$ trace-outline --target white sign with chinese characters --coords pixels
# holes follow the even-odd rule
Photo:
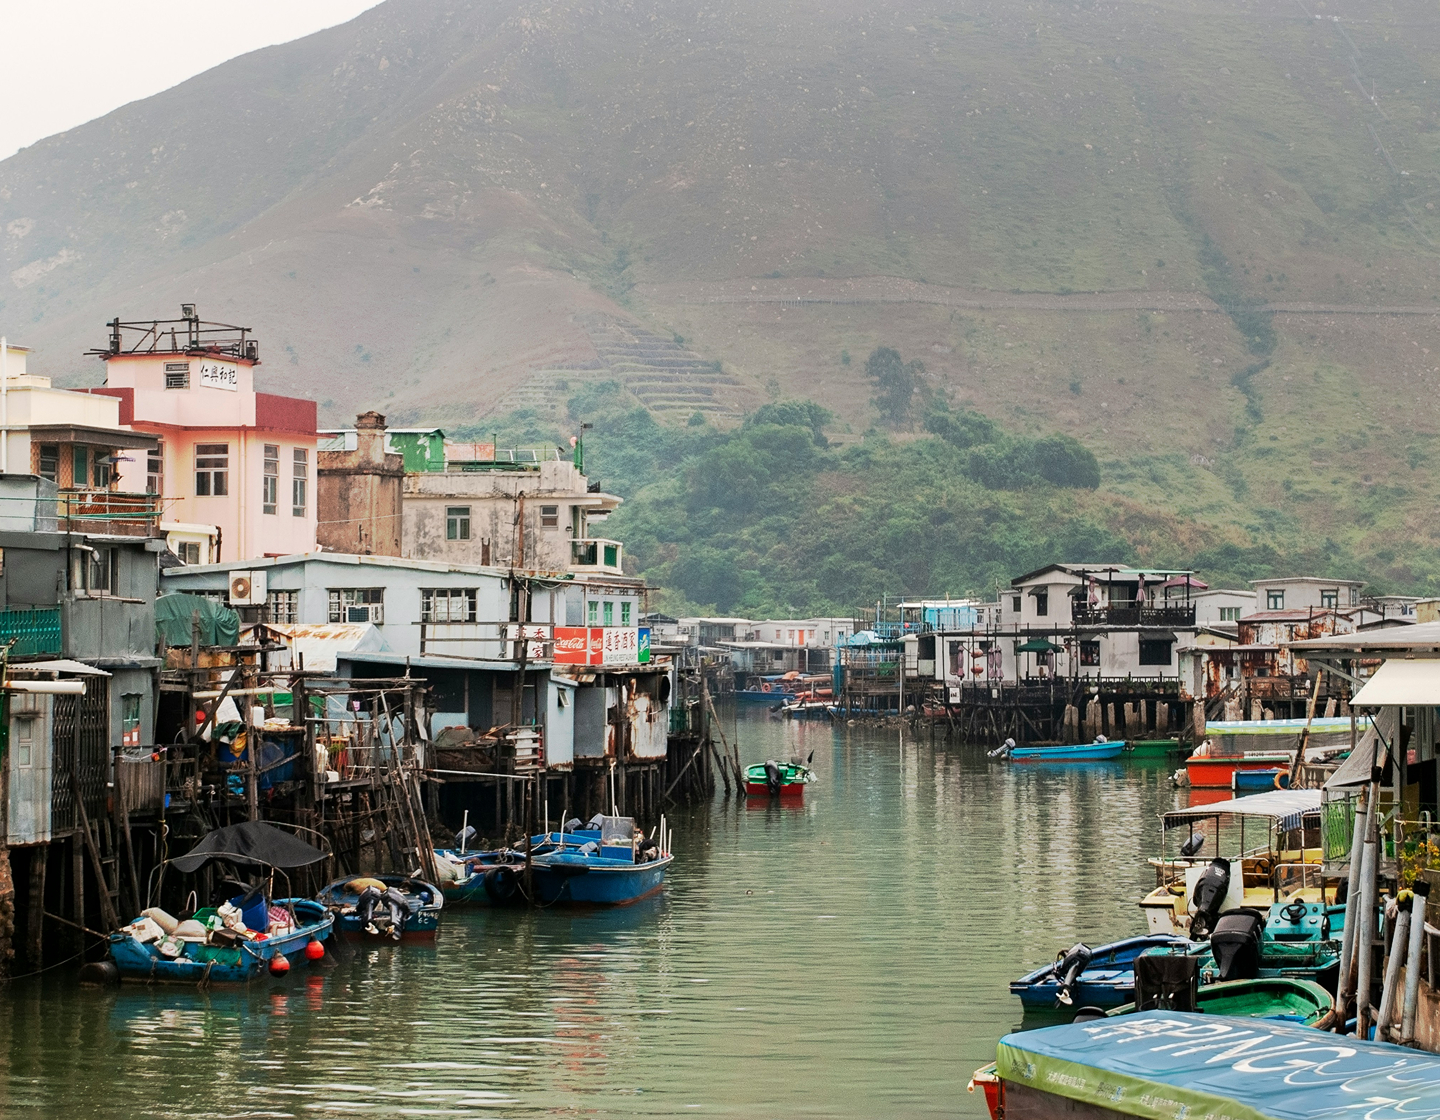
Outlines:
[[[199,382],[202,387],[215,388],[230,391],[238,391],[238,365],[211,360],[204,360],[199,365]]]
[[[635,628],[605,628],[603,632],[603,664],[636,664],[639,659],[639,630]]]

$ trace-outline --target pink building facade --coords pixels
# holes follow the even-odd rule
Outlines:
[[[159,450],[134,455],[119,465],[121,489],[159,494],[165,521],[218,527],[218,556],[202,558],[219,562],[312,552],[316,550],[316,402],[256,392],[253,373],[259,363],[257,347],[207,347],[203,339],[161,335],[158,345],[146,349],[99,352],[106,364],[106,384],[92,392],[120,398],[120,424],[161,438]]]

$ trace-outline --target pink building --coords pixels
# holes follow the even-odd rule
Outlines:
[[[109,347],[92,352],[106,361],[106,385],[91,392],[120,398],[120,424],[160,437],[160,448],[119,463],[121,488],[159,494],[165,523],[191,527],[214,526],[220,531],[214,547],[204,551],[185,544],[180,558],[189,563],[219,562],[312,552],[316,547],[316,402],[255,391],[253,373],[259,362],[258,344],[247,328],[201,322],[188,304],[180,320],[137,323],[112,322]]]

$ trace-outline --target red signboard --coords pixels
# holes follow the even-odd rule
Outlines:
[[[583,627],[557,627],[554,631],[554,662],[558,664],[577,664],[582,665],[590,663],[590,629]]]

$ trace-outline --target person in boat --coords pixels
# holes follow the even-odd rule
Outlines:
[[[356,911],[363,928],[369,934],[378,935],[379,931],[373,920],[376,908],[383,904],[388,907],[391,920],[390,936],[395,940],[401,940],[404,924],[409,912],[408,900],[403,892],[375,878],[362,878],[352,881],[351,885],[359,889]]]

